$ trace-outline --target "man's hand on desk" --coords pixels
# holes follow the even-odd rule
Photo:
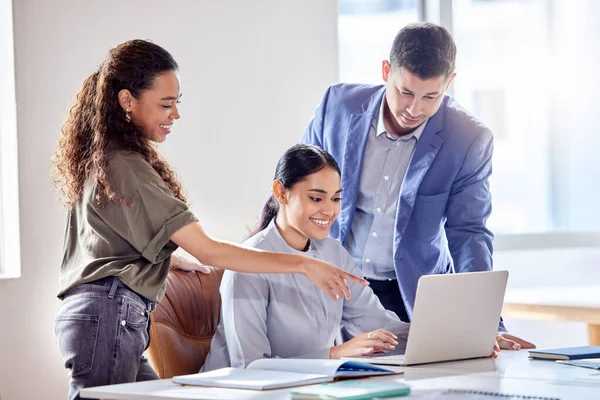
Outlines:
[[[522,349],[533,349],[537,347],[534,344],[524,340],[516,336],[509,334],[505,332],[499,332],[496,339],[497,343],[501,349],[517,350]]]
[[[498,340],[496,340],[496,342],[494,346],[494,350],[492,354],[488,357],[494,358],[498,358],[499,356],[500,348],[498,344]]]

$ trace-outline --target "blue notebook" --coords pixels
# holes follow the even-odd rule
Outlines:
[[[581,346],[579,347],[562,348],[543,350],[529,350],[529,357],[534,359],[557,360],[573,360],[595,358],[600,358],[600,346]]]

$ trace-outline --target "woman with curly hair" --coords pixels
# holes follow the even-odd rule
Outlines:
[[[164,294],[166,279],[171,263],[179,263],[182,269],[199,270],[200,264],[181,260],[171,254],[179,245],[203,264],[242,272],[265,273],[302,273],[335,300],[350,294],[346,280],[367,284],[362,280],[326,262],[297,255],[257,251],[213,239],[206,234],[188,207],[182,186],[172,169],[155,148],[155,144],[163,142],[171,132],[175,120],[179,119],[178,104],[181,95],[177,64],[166,50],[148,41],[134,40],[122,44],[111,50],[98,70],[86,79],[65,123],[54,159],[54,181],[61,190],[68,209],[68,217],[58,297],[63,300],[54,327],[61,354],[71,374],[69,399],[79,398],[79,390],[85,387],[157,379],[156,375],[142,354],[149,344],[149,313]]]

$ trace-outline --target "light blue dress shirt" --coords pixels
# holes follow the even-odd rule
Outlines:
[[[352,292],[350,300],[333,301],[302,274],[254,274],[225,271],[220,290],[222,298],[221,321],[211,343],[211,347],[202,372],[224,367],[244,367],[254,360],[262,358],[315,358],[328,359],[330,349],[343,326],[351,336],[381,328],[398,335],[398,348],[404,350],[410,324],[401,322],[394,312],[385,310],[370,288],[348,281]],[[308,251],[302,252],[295,250],[286,243],[272,220],[268,227],[245,242],[245,246],[282,253],[300,254],[329,262],[348,272],[357,273],[356,265],[342,245],[336,239],[312,240]]]
[[[393,257],[395,222],[398,200],[403,181],[416,144],[428,121],[423,122],[417,129],[408,135],[400,137],[388,133],[383,122],[383,110],[385,99],[384,95],[379,110],[378,117],[374,118],[367,140],[355,213],[346,247],[356,263],[360,266],[364,277],[382,280],[389,279],[396,279],[396,275]]]

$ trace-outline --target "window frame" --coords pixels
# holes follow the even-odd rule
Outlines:
[[[494,251],[515,251],[542,250],[574,248],[589,248],[600,247],[600,230],[594,230],[584,231],[578,230],[559,229],[542,232],[506,233],[495,235],[494,246]],[[435,23],[445,27],[452,34],[454,34],[453,25],[455,1],[423,0],[418,0],[418,13],[420,21],[426,21]],[[555,165],[560,156],[560,152],[556,149],[552,148],[551,159]],[[560,217],[560,210],[554,210],[554,218]],[[452,86],[448,94],[452,95]]]
[[[14,50],[13,19],[12,0],[0,0],[0,54],[0,279],[20,278],[21,274],[21,267],[19,203],[17,126],[15,75]]]

